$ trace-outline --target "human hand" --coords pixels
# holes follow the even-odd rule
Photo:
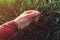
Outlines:
[[[17,17],[14,21],[18,24],[18,28],[21,28],[22,29],[26,27],[33,21],[37,22],[40,15],[40,12],[35,10],[29,10],[22,13],[22,14]]]

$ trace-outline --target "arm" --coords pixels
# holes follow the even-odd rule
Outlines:
[[[8,22],[0,26],[0,40],[6,40],[9,37],[18,31],[17,29],[23,29],[26,28],[32,21],[36,21],[37,23],[38,17],[41,16],[39,15],[40,13],[39,11],[36,11],[36,10],[28,10],[28,11],[23,12],[22,14],[18,16],[16,19],[13,20],[13,21]],[[16,25],[16,24],[18,24]],[[18,26],[17,26],[18,25]]]
[[[0,40],[5,40],[10,36],[17,32],[18,31],[17,26],[13,21],[10,21],[2,25],[0,25]]]

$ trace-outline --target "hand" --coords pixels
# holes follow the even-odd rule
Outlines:
[[[22,29],[26,27],[33,21],[37,22],[40,15],[40,12],[35,10],[29,10],[24,12],[14,20],[18,25],[19,26],[17,27]]]

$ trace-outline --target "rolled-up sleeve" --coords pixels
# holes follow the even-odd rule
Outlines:
[[[5,40],[10,36],[17,32],[18,31],[18,27],[17,26],[13,21],[8,21],[10,22],[6,22],[5,24],[0,25],[0,40]]]

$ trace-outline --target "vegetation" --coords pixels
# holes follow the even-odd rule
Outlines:
[[[60,26],[60,0],[0,0],[0,24],[2,24],[6,22],[15,19],[18,15],[20,15],[22,12],[26,10],[30,10],[30,9],[37,10],[41,12],[41,15],[40,15],[39,22],[38,23],[34,23],[34,25],[28,25],[32,27],[32,26],[35,26],[33,28],[31,28],[31,30],[29,31],[28,33],[25,32],[27,36],[31,36],[32,35],[32,36],[36,34],[34,34],[37,31],[38,32],[39,31],[39,32],[41,31],[42,33],[40,35],[42,34],[43,35],[44,32],[41,31],[40,29],[45,29],[46,30],[46,29],[49,29],[50,27],[56,27],[56,26],[58,27],[58,26]],[[24,37],[22,36],[23,38],[21,38],[22,39],[26,37],[26,36]],[[36,27],[38,25],[38,26],[41,26],[41,27]],[[26,30],[29,30],[29,29],[26,29]],[[23,35],[24,33],[22,33]],[[31,35],[29,33],[31,33]],[[48,36],[49,34],[47,34]],[[30,31],[33,30],[33,31]],[[54,26],[54,25],[56,25]],[[43,27],[41,28],[41,27]],[[60,30],[58,29],[58,30]],[[34,32],[32,33],[32,32]],[[46,32],[45,33],[46,34]],[[39,37],[38,38],[39,39]],[[35,37],[35,36],[34,37]],[[42,38],[43,39],[43,38]],[[46,39],[46,38],[45,39]]]
[[[47,15],[46,14],[46,13],[51,12],[55,12],[59,13],[60,11],[60,0],[0,0],[0,24],[5,23],[7,21],[11,20],[15,18],[21,13],[26,10],[32,9],[37,10],[38,10],[43,14]],[[43,13],[43,12],[44,12],[45,13]],[[46,19],[47,19],[47,18],[46,17]]]

